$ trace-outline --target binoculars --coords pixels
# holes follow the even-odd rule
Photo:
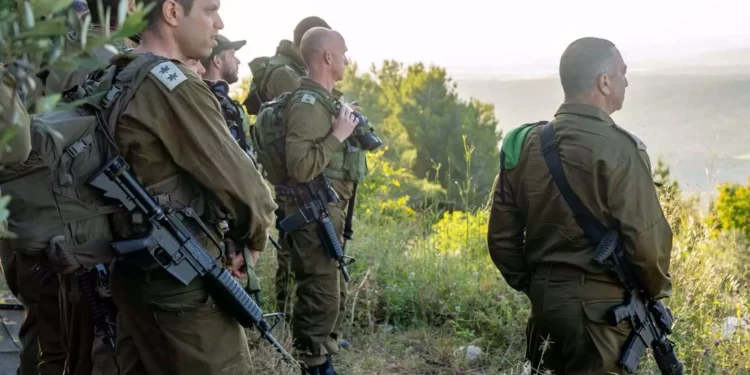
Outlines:
[[[372,151],[380,147],[383,143],[381,139],[375,135],[374,128],[366,117],[356,110],[351,113],[353,113],[357,119],[357,124],[352,134],[347,140],[348,145],[350,148],[354,146],[366,151]],[[352,105],[357,105],[357,102],[353,102]]]

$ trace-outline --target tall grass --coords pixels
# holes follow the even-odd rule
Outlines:
[[[358,259],[350,268],[353,279],[348,288],[345,335],[353,344],[353,348],[340,354],[336,364],[343,374],[520,374],[524,368],[525,326],[529,310],[527,299],[507,286],[488,255],[486,236],[489,208],[485,205],[465,211],[440,210],[434,204],[425,209],[406,208],[407,198],[377,199],[363,197],[355,219],[355,240],[348,244],[347,251]],[[747,272],[743,262],[750,252],[747,239],[738,233],[726,232],[716,236],[694,201],[682,200],[678,187],[661,191],[662,205],[675,234],[670,273],[674,282],[673,296],[666,301],[677,317],[672,338],[676,343],[678,355],[685,364],[685,374],[750,374],[750,322]],[[271,295],[274,264],[273,255],[263,256],[259,268],[266,295]],[[484,350],[479,359],[468,361],[460,348],[473,345]],[[642,361],[642,374],[658,374],[651,356]],[[469,197],[470,179],[457,186]]]

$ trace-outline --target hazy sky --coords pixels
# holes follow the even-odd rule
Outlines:
[[[570,42],[582,36],[596,36],[610,39],[617,44],[631,68],[636,70],[647,61],[691,55],[695,53],[750,46],[750,22],[746,19],[750,11],[750,0],[641,0],[619,1],[585,0],[524,0],[442,0],[376,0],[295,0],[273,1],[245,0],[222,0],[220,13],[225,23],[223,34],[232,39],[245,39],[249,42],[238,54],[242,62],[242,74],[248,73],[247,63],[252,57],[273,54],[280,38],[292,39],[292,31],[297,22],[305,16],[318,15],[343,34],[349,47],[349,57],[364,66],[390,58],[405,62],[423,61],[447,67],[450,73],[460,73],[472,68],[490,69],[497,74],[554,72],[561,53]]]

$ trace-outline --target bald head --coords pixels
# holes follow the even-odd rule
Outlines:
[[[590,37],[579,39],[570,44],[563,54],[560,63],[560,76],[563,89],[566,95],[572,97],[583,95],[588,93],[595,88],[599,76],[603,74],[611,73],[616,59],[617,51],[614,44],[608,40]]]
[[[576,40],[567,47],[560,60],[559,72],[562,86],[567,100],[572,101],[588,100],[594,102],[609,112],[620,109],[627,85],[627,81],[624,76],[627,68],[619,51],[611,41],[604,39],[588,37]]]
[[[344,40],[340,33],[323,27],[316,27],[307,31],[302,38],[300,45],[300,51],[303,59],[308,66],[319,62],[319,60],[324,59],[327,52],[331,52],[339,45],[344,45]]]

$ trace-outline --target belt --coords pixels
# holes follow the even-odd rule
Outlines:
[[[547,278],[553,275],[568,277],[571,279],[580,279],[583,281],[587,279],[615,283],[619,283],[619,281],[614,277],[604,273],[592,273],[581,268],[573,265],[561,263],[542,263],[536,265],[533,270],[532,277],[537,278]]]

